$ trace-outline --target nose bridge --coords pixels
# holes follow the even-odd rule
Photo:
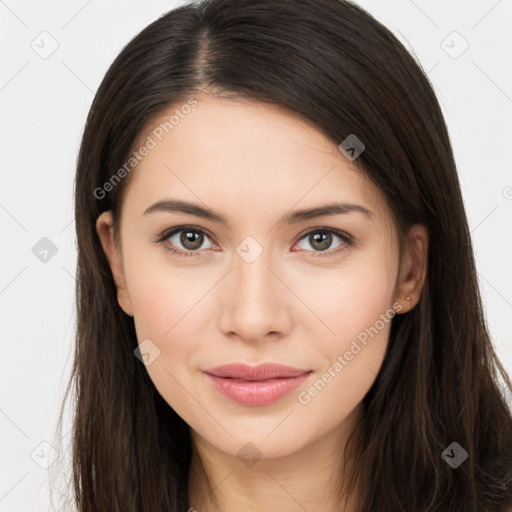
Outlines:
[[[238,248],[234,260],[234,269],[230,276],[229,283],[222,316],[222,325],[224,332],[234,332],[245,338],[257,338],[271,332],[283,330],[284,326],[282,319],[286,316],[285,305],[287,298],[283,295],[282,284],[270,269],[272,266],[270,250],[259,250],[252,241],[247,241],[246,247],[243,241]]]

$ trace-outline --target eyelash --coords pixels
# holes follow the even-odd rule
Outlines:
[[[343,231],[331,228],[321,227],[323,228],[312,228],[301,236],[298,241],[302,240],[313,233],[331,233],[341,239],[343,243],[334,250],[320,251],[306,251],[309,252],[313,252],[313,257],[330,257],[335,255],[353,245],[354,241],[352,237]],[[201,251],[186,251],[178,249],[165,243],[170,236],[187,230],[196,233],[200,233],[205,235],[212,240],[212,237],[204,230],[200,228],[192,226],[181,226],[164,231],[156,242],[162,244],[165,250],[180,257],[194,257],[201,256]]]

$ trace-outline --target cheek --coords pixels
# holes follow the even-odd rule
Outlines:
[[[149,339],[150,352],[158,354],[146,368],[147,372],[156,388],[167,403],[183,418],[190,424],[200,412],[190,408],[194,403],[190,396],[200,396],[197,389],[191,387],[190,374],[198,353],[205,352],[205,347],[201,347],[201,332],[208,328],[200,323],[197,318],[209,318],[204,309],[207,300],[201,300],[215,281],[206,276],[167,265],[138,265],[134,258],[132,268],[125,268],[131,301],[133,306],[135,327],[139,344]]]
[[[127,277],[130,299],[132,303],[136,328],[139,341],[143,338],[152,338],[159,344],[160,350],[165,350],[171,341],[174,355],[184,344],[173,341],[179,338],[187,336],[187,346],[190,350],[192,345],[188,341],[188,337],[199,316],[204,314],[202,300],[215,281],[209,275],[201,275],[201,271],[184,270],[179,268],[160,264],[160,266],[132,268],[132,273]]]
[[[301,404],[317,403],[310,408],[325,407],[325,403],[343,405],[337,409],[336,417],[345,413],[360,402],[373,383],[379,371],[385,355],[389,339],[391,323],[395,315],[392,305],[394,301],[394,284],[396,277],[394,266],[386,264],[390,256],[377,251],[362,258],[332,274],[328,282],[317,281],[315,292],[309,295],[310,302],[323,322],[313,329],[325,331],[325,325],[331,330],[329,335],[315,338],[322,340],[316,350],[322,354],[324,363],[318,374],[318,379],[311,388],[306,389],[299,401]]]
[[[382,364],[386,351],[391,320],[380,329],[374,330],[370,327],[367,332],[363,330],[364,340],[362,336],[351,338],[340,337],[334,347],[329,349],[328,362],[317,374],[309,386],[299,391],[296,398],[302,414],[309,418],[322,418],[321,422],[316,421],[312,427],[319,435],[339,425],[359,406],[374,382]]]
[[[334,343],[343,345],[347,340],[355,337],[366,328],[372,326],[390,308],[394,301],[394,287],[396,276],[394,265],[388,265],[389,255],[380,250],[376,250],[355,255],[345,263],[341,263],[337,269],[322,273],[316,272],[309,277],[306,285],[302,287],[301,293],[306,294],[308,304],[319,319],[323,320],[330,333],[330,337]]]

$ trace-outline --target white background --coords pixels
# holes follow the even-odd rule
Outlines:
[[[0,0],[0,42],[3,48],[0,72],[1,160],[0,222],[2,233],[0,292],[2,355],[0,362],[0,512],[50,511],[49,471],[39,466],[52,459],[57,416],[71,367],[74,333],[75,237],[74,233],[72,188],[77,152],[84,122],[94,94],[106,70],[128,40],[156,18],[179,4],[172,1],[136,1],[60,0],[46,1]],[[512,299],[512,277],[509,270],[512,241],[512,178],[510,170],[512,139],[512,4],[505,0],[454,1],[398,0],[388,1],[366,0],[358,2],[391,29],[416,55],[432,81],[446,117],[456,157],[473,238],[482,294],[495,347],[507,370],[512,373],[511,323]],[[49,238],[58,250],[45,264],[33,254],[32,247],[43,237]],[[44,60],[30,45],[51,50],[52,38],[59,44],[55,52]],[[455,59],[467,43],[470,47]]]

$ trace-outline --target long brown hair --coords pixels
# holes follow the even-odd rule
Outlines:
[[[495,355],[485,323],[467,220],[449,137],[437,99],[423,70],[390,31],[357,5],[337,0],[204,0],[175,8],[148,26],[123,49],[104,77],[89,112],[79,153],[75,185],[75,212],[78,252],[76,297],[77,329],[74,363],[65,401],[73,383],[76,403],[73,427],[73,495],[80,512],[163,512],[187,510],[187,485],[191,451],[189,427],[159,395],[143,364],[134,356],[137,340],[133,320],[118,305],[114,281],[94,225],[101,212],[111,209],[117,224],[122,194],[130,179],[129,175],[107,191],[103,187],[128,159],[145,125],[166,109],[202,92],[278,104],[306,117],[337,144],[353,133],[367,146],[357,161],[361,170],[384,192],[401,235],[414,223],[424,224],[430,234],[427,278],[418,305],[408,314],[394,316],[385,361],[364,401],[364,421],[350,439],[345,455],[358,463],[340,484],[348,492],[356,486],[361,496],[356,508],[362,512],[406,512],[505,511],[512,503],[512,414],[507,398],[512,391],[511,380]],[[454,470],[440,455],[454,441],[467,451],[468,459]]]

